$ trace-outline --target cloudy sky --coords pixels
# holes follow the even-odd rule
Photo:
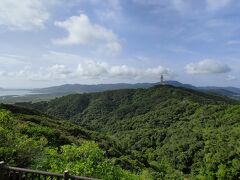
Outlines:
[[[159,81],[160,75],[164,74],[166,78],[200,86],[212,85],[221,86],[240,86],[240,0],[234,0],[113,0],[0,0],[0,87],[19,88],[43,87],[68,83],[92,84],[125,82],[129,83],[144,82],[154,82]]]

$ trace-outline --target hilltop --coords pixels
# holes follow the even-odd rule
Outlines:
[[[237,102],[228,98],[224,97],[214,94],[201,92],[190,89],[179,87],[172,86],[168,85],[157,85],[146,90],[142,88],[138,89],[128,89],[114,90],[102,92],[94,93],[72,94],[49,101],[36,103],[18,103],[18,105],[29,106],[27,107],[33,108],[54,116],[67,119],[72,118],[78,114],[86,111],[88,112],[90,108],[96,110],[103,109],[103,107],[109,108],[113,111],[117,111],[124,106],[132,107],[129,110],[136,106],[135,111],[138,108],[144,109],[145,108],[149,109],[172,100],[184,102],[189,101],[201,104],[218,104],[237,103]],[[91,107],[96,106],[98,107]]]
[[[127,89],[149,88],[160,84],[157,82],[155,83],[142,83],[130,84],[126,83],[106,84],[87,85],[81,84],[66,84],[58,86],[49,87],[45,88],[34,89],[30,90],[35,93],[54,94],[54,93],[58,94],[62,94],[83,93],[100,92],[112,90]],[[164,84],[173,86],[178,87],[182,87],[195,90],[204,91],[209,91],[214,92],[218,94],[231,97],[231,96],[240,94],[240,89],[235,87],[220,87],[212,86],[200,87],[194,86],[190,84],[186,84],[176,81],[170,80],[168,81],[164,81]]]

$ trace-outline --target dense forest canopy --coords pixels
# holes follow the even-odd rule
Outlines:
[[[66,168],[77,174],[107,179],[161,179],[181,179],[185,178],[204,179],[237,179],[240,175],[240,107],[239,102],[213,94],[205,93],[183,88],[178,88],[166,85],[167,86],[157,86],[147,89],[132,89],[109,91],[98,93],[74,94],[52,100],[48,102],[30,103],[19,103],[14,106],[6,105],[1,105],[0,128],[0,158],[11,164],[21,166],[29,166],[39,169],[59,172]],[[24,150],[25,144],[31,144],[30,148]],[[56,162],[62,162],[58,166]],[[26,151],[29,156],[25,157]],[[17,144],[20,148],[16,149]]]

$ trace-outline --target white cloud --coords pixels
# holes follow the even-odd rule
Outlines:
[[[112,66],[106,63],[91,61],[93,60],[88,60],[78,65],[77,73],[76,74],[81,76],[94,77],[98,76],[99,77],[103,76],[111,78],[114,77],[122,77],[136,79],[136,78],[140,79],[146,77],[158,77],[162,74],[169,76],[171,75],[171,74],[170,70],[161,66],[155,67],[157,68],[139,69],[135,68],[124,65]]]
[[[232,75],[228,74],[230,75],[227,75],[226,80],[228,81],[232,81],[237,80],[236,76]]]
[[[40,67],[39,69],[33,70],[32,67],[28,66],[26,66],[22,69],[18,71],[8,72],[2,72],[1,71],[0,76],[4,77],[8,77],[16,79],[21,79],[25,81],[27,80],[36,81],[49,81],[53,80],[64,79],[68,77],[68,76],[72,74],[72,72],[67,68],[63,65],[56,64],[46,68]]]
[[[14,0],[1,0],[0,3],[0,25],[12,30],[30,30],[34,28],[40,28],[44,27],[44,23],[48,20],[50,15],[49,14],[47,10],[47,4],[54,0],[45,1],[47,0],[20,0],[22,1]]]
[[[92,61],[93,60],[88,60],[86,61],[82,62],[84,63],[79,64],[76,72],[76,75],[83,76],[91,77],[102,76],[106,75],[108,70],[108,65],[104,63]]]
[[[118,76],[123,76],[128,77],[135,78],[141,75],[139,70],[135,69],[136,68],[129,67],[125,65],[120,65],[122,66],[114,66],[109,69],[109,73],[110,75],[115,77]]]
[[[166,75],[167,76],[171,76],[172,72],[168,69],[161,66],[154,68],[143,69],[139,69],[125,65],[116,65],[112,66],[106,63],[98,62],[96,62],[92,60],[88,60],[78,65],[77,73],[76,74],[80,76],[95,77],[93,78],[100,77],[105,77],[112,78],[121,77],[131,79],[139,79],[147,77],[158,77],[162,74]]]
[[[53,24],[64,29],[68,32],[68,36],[63,38],[57,39],[54,40],[53,43],[59,45],[74,45],[81,44],[86,45],[105,46],[108,50],[116,52],[120,52],[122,48],[117,36],[111,29],[108,29],[98,24],[95,24],[91,22],[87,15],[83,14],[78,15],[80,16],[73,16],[68,19],[64,21],[57,21]]]
[[[146,69],[146,72],[144,72],[148,75],[150,75],[159,76],[163,74],[164,75],[170,75],[171,74],[170,70],[161,66],[157,66],[159,67],[151,68]]]
[[[56,21],[54,24],[59,27],[63,28],[68,31],[69,34],[68,37],[62,38],[63,39],[58,39],[54,41],[57,44],[63,45],[76,44],[92,44],[104,41],[108,41],[107,42],[116,40],[118,38],[117,37],[111,30],[107,29],[100,25],[91,23],[87,15],[83,14],[79,15],[81,16],[73,16],[68,19],[64,21]]]
[[[106,44],[100,47],[99,46],[98,52],[101,54],[108,56],[115,56],[120,55],[122,51],[122,47],[120,43],[118,42],[110,42]]]
[[[56,64],[52,66],[48,69],[48,71],[53,73],[66,75],[71,74],[71,70],[68,69],[64,66],[66,65],[62,65]]]
[[[209,59],[205,59],[197,63],[191,63],[187,65],[186,65],[185,69],[188,74],[215,74],[226,73],[231,71],[231,69],[228,65],[224,64],[222,64],[214,60]]]
[[[222,8],[227,6],[228,5],[233,1],[231,0],[207,0],[207,9],[213,11],[218,10]]]
[[[0,71],[0,76],[4,77],[8,76],[7,72],[5,71]]]
[[[42,54],[40,57],[41,61],[41,65],[43,63],[48,64],[49,62],[55,64],[65,64],[75,66],[79,61],[83,61],[84,59],[84,58],[79,56],[79,55],[68,53],[57,51],[47,51],[49,52]]]
[[[19,66],[26,66],[28,63],[24,61],[26,57],[13,54],[0,54],[0,62],[1,66],[0,68],[5,68],[11,66],[11,68],[13,68]]]
[[[132,79],[156,78],[163,74],[167,77],[171,76],[171,72],[166,68],[159,66],[155,68],[141,69],[130,67],[126,65],[111,65],[104,62],[99,62],[92,60],[85,60],[77,65],[77,68],[69,68],[64,65],[60,64],[56,64],[49,67],[41,67],[37,69],[33,69],[32,67],[25,67],[17,71],[12,71],[6,72],[0,71],[0,76],[4,77],[8,77],[16,79],[36,81],[52,81],[56,80],[79,79],[111,79],[115,78]]]

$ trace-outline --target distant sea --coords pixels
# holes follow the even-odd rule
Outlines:
[[[33,93],[29,90],[0,90],[0,96],[23,96],[33,94],[35,93]]]

